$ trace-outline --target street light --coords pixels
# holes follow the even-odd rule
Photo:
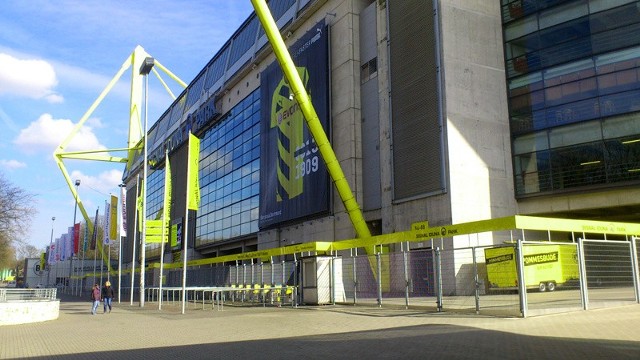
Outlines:
[[[75,182],[76,190],[74,195],[75,199],[74,215],[73,222],[73,226],[72,253],[70,261],[69,278],[69,282],[71,286],[71,280],[73,273],[73,258],[75,254],[75,239],[77,235],[79,240],[79,234],[76,234],[76,226],[75,228],[76,220],[76,216],[78,204],[78,189],[81,183],[80,179],[76,179]],[[74,291],[72,286],[71,291],[72,295]],[[76,287],[77,287],[77,282],[75,283]]]
[[[52,250],[51,247],[52,245],[54,225],[55,217],[52,217],[51,237],[50,240],[49,252],[53,251]],[[48,272],[47,283],[47,287],[49,287],[50,283],[50,275],[51,271],[49,261],[49,259],[47,259],[48,265],[47,263]],[[51,257],[51,255],[48,256]],[[54,258],[55,260],[55,255]]]
[[[147,133],[148,125],[148,75],[151,71],[154,65],[154,57],[146,57],[143,62],[138,72],[145,77],[145,86],[144,129],[144,146],[143,169],[143,195],[141,223],[142,225],[142,231],[141,235],[142,239],[141,246],[141,267],[139,292],[140,300],[140,307],[144,307],[145,281],[145,272],[146,236],[146,207],[147,185],[147,173],[148,151],[148,131]]]

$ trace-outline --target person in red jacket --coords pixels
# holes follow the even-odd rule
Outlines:
[[[95,283],[92,289],[91,296],[93,303],[91,314],[96,315],[97,307],[99,306],[101,299],[101,292],[98,284],[96,283]]]

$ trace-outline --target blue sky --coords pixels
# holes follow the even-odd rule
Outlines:
[[[73,224],[74,199],[52,155],[54,151],[96,99],[138,44],[151,55],[188,84],[253,11],[250,0],[149,0],[145,1],[43,0],[7,0],[0,2],[0,130],[0,170],[10,182],[35,195],[34,208],[38,210],[24,240],[40,249],[49,244],[52,227],[54,240]],[[65,150],[69,151],[88,149],[126,147],[128,129],[129,73],[125,74],[85,124],[82,131]],[[71,160],[64,161],[73,180],[80,179],[79,195],[90,215],[98,208],[103,212],[104,202],[112,192],[117,195],[123,169],[121,164]],[[165,111],[172,101],[156,78],[151,76],[149,80],[149,96],[148,111],[149,127]],[[181,88],[175,87],[173,91],[177,95]],[[165,76],[164,80],[171,84],[171,79]]]

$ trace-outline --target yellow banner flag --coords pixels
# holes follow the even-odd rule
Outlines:
[[[40,271],[43,271],[45,268],[45,257],[46,253],[44,251],[40,256],[40,261],[39,263],[40,267]]]
[[[145,234],[146,238],[146,243],[160,243],[163,239],[162,235],[163,233],[163,220],[146,220],[146,230]],[[169,232],[165,229],[165,234],[164,241],[166,242],[167,238],[166,234]]]
[[[187,195],[188,199],[187,207],[191,210],[198,210],[200,203],[199,169],[199,162],[200,142],[199,138],[190,133],[189,135],[188,168],[187,180],[189,192]]]
[[[109,234],[109,240],[112,241],[118,240],[117,239],[118,220],[117,213],[118,198],[114,195],[111,195],[110,211]]]

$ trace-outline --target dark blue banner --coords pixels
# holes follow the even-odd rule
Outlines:
[[[320,213],[329,211],[329,177],[324,163],[299,107],[277,61],[275,61],[261,73],[261,156],[260,185],[260,208],[259,227],[263,228]],[[327,29],[323,21],[317,24],[288,49],[313,104],[325,132],[329,135],[329,97],[328,38]]]

